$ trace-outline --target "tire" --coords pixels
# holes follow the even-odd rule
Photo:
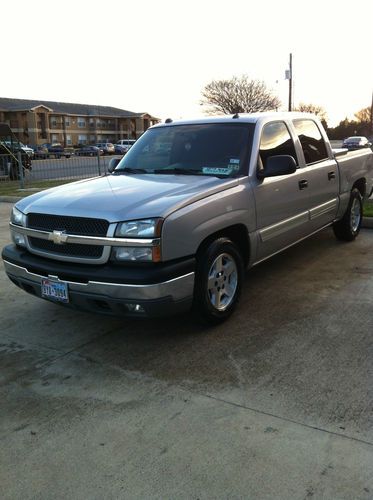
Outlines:
[[[217,324],[226,320],[233,312],[239,300],[244,272],[244,266],[242,256],[236,245],[227,238],[223,237],[215,240],[208,245],[197,257],[197,262],[193,306],[194,311],[203,322],[211,324]]]
[[[361,227],[363,212],[363,206],[362,197],[360,191],[355,187],[351,192],[349,203],[346,211],[342,219],[338,221],[333,224],[333,228],[336,238],[342,241],[353,241],[358,235]]]

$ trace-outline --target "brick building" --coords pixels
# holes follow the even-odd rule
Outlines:
[[[116,142],[121,139],[136,139],[148,128],[161,120],[146,113],[137,113],[113,107],[46,101],[5,98],[0,98],[0,122],[6,122],[21,142],[30,145],[38,145],[44,143],[60,143],[66,146],[75,146],[79,144],[94,144],[100,142]]]

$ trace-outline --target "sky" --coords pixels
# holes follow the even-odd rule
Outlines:
[[[289,53],[293,54],[294,103],[306,102],[322,106],[327,111],[329,125],[333,126],[346,117],[352,118],[355,112],[371,104],[373,87],[373,37],[372,32],[373,0],[346,1],[236,0],[108,0],[104,2],[95,0],[14,0],[2,2],[0,40],[2,50],[0,96],[27,99],[38,99],[112,106],[136,112],[147,112],[163,120],[169,117],[176,119],[204,116],[204,108],[200,105],[202,88],[211,81],[244,75],[261,80],[282,100],[284,111],[288,104],[288,83],[285,79],[285,71],[288,67]]]

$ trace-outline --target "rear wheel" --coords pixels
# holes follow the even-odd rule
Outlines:
[[[333,226],[334,233],[337,239],[344,241],[352,241],[356,238],[359,233],[362,221],[363,212],[363,208],[362,197],[360,191],[355,187],[351,192],[349,203],[346,211],[342,219],[334,223]]]
[[[198,257],[197,265],[193,309],[203,321],[213,324],[219,323],[227,319],[233,312],[238,302],[240,295],[244,269],[243,260],[239,250],[233,242],[227,238],[219,238],[211,243]]]

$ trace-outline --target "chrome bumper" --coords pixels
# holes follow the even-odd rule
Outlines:
[[[118,314],[118,304],[137,303],[141,305],[158,301],[165,306],[165,312],[158,315],[173,314],[172,310],[166,311],[174,304],[184,305],[181,310],[187,309],[191,304],[194,286],[194,272],[160,283],[140,285],[90,281],[83,283],[72,281],[64,281],[68,286],[71,301],[69,305],[81,309],[95,310],[97,312],[102,312]],[[28,292],[41,297],[41,281],[47,277],[30,272],[25,268],[4,260],[5,269],[8,276],[16,285]],[[97,310],[98,303],[105,303],[104,311]],[[60,282],[59,277],[50,275],[49,278]]]

